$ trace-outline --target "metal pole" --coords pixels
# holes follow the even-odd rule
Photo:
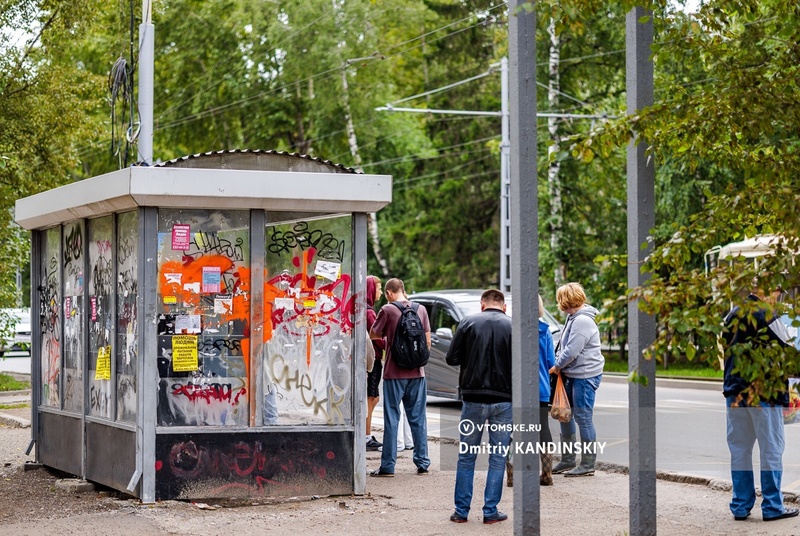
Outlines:
[[[514,305],[512,350],[513,354],[512,377],[514,409],[514,421],[518,424],[539,424],[538,343],[538,240],[537,151],[536,58],[535,39],[536,25],[535,12],[517,8],[525,0],[511,0],[509,4],[510,110],[510,133],[511,147],[509,163],[510,172],[511,272]],[[540,534],[539,458],[531,451],[514,454],[514,533],[518,535],[535,536]],[[535,445],[539,438],[538,431],[529,430],[525,432],[514,432],[514,444]]]
[[[510,185],[509,159],[510,155],[509,116],[508,59],[504,57],[500,61],[501,79],[501,142],[500,146],[501,152],[501,195],[500,193],[501,221],[500,230],[501,234],[500,247],[501,254],[500,273],[500,290],[506,293],[511,292],[510,257],[510,209],[509,205]]]
[[[656,535],[656,467],[655,362],[643,359],[643,351],[655,338],[655,320],[640,311],[637,302],[631,302],[628,309],[629,370],[637,370],[638,374],[647,379],[647,385],[631,382],[629,386],[629,494],[630,534],[637,536]],[[627,148],[628,288],[641,286],[650,276],[642,272],[641,265],[651,248],[641,249],[655,223],[654,180],[654,165],[645,153],[646,143],[634,138]],[[636,6],[626,16],[626,64],[627,114],[632,115],[653,104],[654,95],[653,64],[650,58],[653,35],[652,12]]]
[[[503,112],[497,111],[480,111],[421,108],[397,107],[391,105],[376,107],[374,111],[399,112],[433,114],[458,115],[481,116],[494,117],[501,117]],[[583,114],[563,113],[541,112],[536,114],[538,118],[584,119],[600,120],[613,119],[617,117],[607,114]]]
[[[353,340],[352,383],[354,387],[352,395],[353,399],[354,449],[354,479],[353,492],[357,495],[363,495],[367,492],[366,475],[366,436],[369,432],[366,428],[367,389],[366,354],[366,344],[372,344],[366,341],[366,279],[368,274],[367,265],[367,223],[368,215],[364,213],[355,213],[352,218],[353,224],[353,262],[352,277],[356,308],[355,320],[352,335]]]
[[[138,108],[140,119],[140,132],[138,138],[138,161],[148,165],[152,164],[153,154],[153,104],[154,82],[154,26],[152,22],[152,0],[143,0],[142,9],[142,23],[139,27],[139,83]]]

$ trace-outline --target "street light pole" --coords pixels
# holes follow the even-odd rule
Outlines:
[[[491,74],[497,68],[498,64],[492,64],[490,70],[474,77],[416,95],[398,100],[385,106],[374,108],[378,111],[436,114],[486,116],[501,117],[501,164],[500,173],[501,179],[500,202],[500,262],[499,289],[506,294],[511,292],[512,279],[511,272],[511,249],[510,245],[511,225],[510,205],[511,201],[510,157],[511,147],[510,134],[509,91],[509,66],[507,57],[502,57],[499,64],[501,77],[501,111],[448,110],[421,108],[395,107],[396,104],[450,89],[464,83],[470,82]],[[609,119],[608,114],[581,114],[542,112],[536,112],[536,118],[587,119]]]
[[[154,26],[152,22],[152,0],[143,0],[142,9],[142,22],[139,27],[139,82],[138,105],[140,120],[140,130],[138,138],[138,162],[151,166],[153,157],[153,108],[154,80]]]
[[[500,61],[501,81],[501,168],[501,194],[500,205],[501,209],[500,244],[501,259],[500,266],[500,290],[506,294],[511,292],[510,258],[511,254],[510,239],[511,220],[510,215],[510,179],[509,162],[511,145],[510,140],[509,107],[509,86],[508,59],[504,57]]]

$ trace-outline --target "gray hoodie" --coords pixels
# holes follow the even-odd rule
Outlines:
[[[580,310],[568,317],[558,345],[555,365],[566,377],[584,379],[595,377],[603,373],[604,358],[601,352],[599,329],[594,319],[598,312],[595,308],[589,305],[584,305]]]

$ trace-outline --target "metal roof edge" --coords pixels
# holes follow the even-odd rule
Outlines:
[[[227,149],[225,150],[209,151],[201,153],[196,153],[175,158],[167,161],[156,163],[151,167],[170,167],[180,162],[212,156],[243,154],[256,154],[286,156],[311,161],[336,168],[343,172],[357,174],[363,173],[352,168],[318,157],[316,157],[305,154],[282,151],[258,149]]]

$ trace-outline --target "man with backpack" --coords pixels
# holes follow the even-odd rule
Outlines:
[[[375,477],[393,477],[396,463],[398,426],[400,414],[400,403],[403,403],[414,441],[413,460],[417,468],[417,475],[427,475],[430,462],[428,455],[426,407],[427,397],[427,387],[423,368],[429,358],[430,340],[430,324],[426,309],[418,304],[413,304],[407,299],[403,281],[393,277],[386,282],[384,290],[388,303],[382,307],[370,331],[370,336],[374,339],[384,338],[386,342],[386,356],[383,373],[384,409],[384,433],[380,468],[369,474]]]

